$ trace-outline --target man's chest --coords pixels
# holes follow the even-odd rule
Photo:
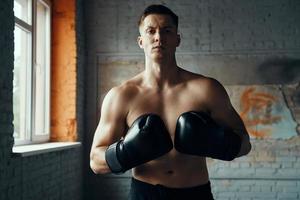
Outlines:
[[[152,92],[148,92],[142,93],[130,102],[130,106],[129,111],[127,117],[127,124],[129,128],[136,118],[144,114],[151,113],[158,114],[163,120],[171,136],[173,137],[175,131],[176,125],[177,120],[180,115],[185,112],[195,110],[193,111],[205,110],[204,104],[201,99],[194,94],[187,91],[183,91],[177,90],[179,91],[174,91],[163,93]]]

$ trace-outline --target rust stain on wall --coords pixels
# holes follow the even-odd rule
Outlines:
[[[248,131],[252,136],[260,138],[264,138],[270,136],[272,132],[270,128],[262,128],[258,130],[257,127],[259,125],[271,125],[280,121],[283,118],[279,115],[272,114],[273,106],[278,101],[276,97],[270,94],[262,92],[256,92],[256,87],[250,87],[245,89],[241,96],[241,110],[240,115],[245,123],[246,127]]]
[[[263,139],[267,138],[280,139],[289,139],[297,135],[296,128],[297,130],[297,122],[293,119],[291,111],[288,106],[285,99],[282,88],[277,85],[255,85],[247,86],[235,85],[225,87],[230,97],[232,104],[237,111],[240,115],[244,122],[247,130],[252,138],[258,138]]]

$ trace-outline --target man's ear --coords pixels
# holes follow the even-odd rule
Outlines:
[[[177,43],[176,47],[178,47],[179,46],[181,42],[181,38],[180,34],[177,34]]]
[[[138,44],[141,49],[143,49],[142,43],[142,39],[141,36],[138,36],[137,41]]]

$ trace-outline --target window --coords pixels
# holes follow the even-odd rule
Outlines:
[[[14,131],[15,145],[25,144],[48,141],[50,127],[49,123],[50,119],[50,26],[51,6],[49,0],[14,0],[15,25],[14,38],[15,47],[14,56],[14,69],[13,92]]]

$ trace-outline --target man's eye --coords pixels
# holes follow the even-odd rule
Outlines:
[[[165,29],[165,32],[168,33],[172,33],[174,31],[171,29]]]
[[[147,33],[150,34],[154,34],[156,32],[153,30],[147,30]]]

